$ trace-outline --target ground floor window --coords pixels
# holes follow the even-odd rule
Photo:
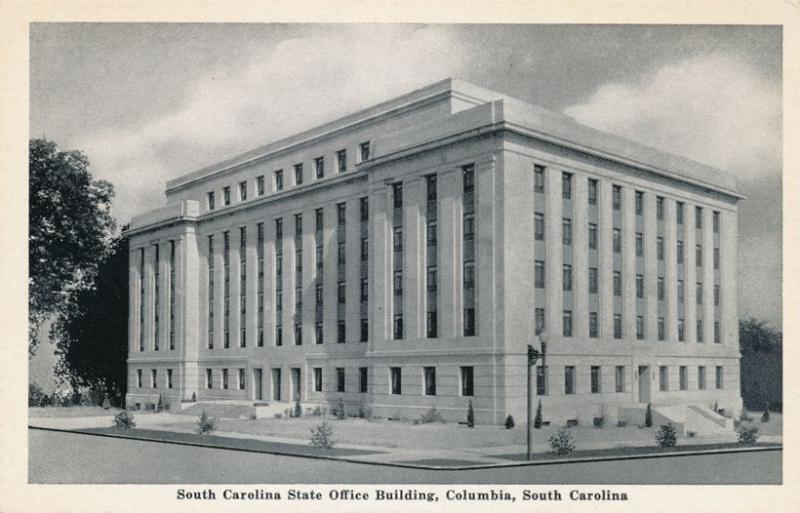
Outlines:
[[[598,366],[592,366],[590,370],[591,384],[591,393],[601,393],[601,368]]]
[[[724,374],[723,367],[721,366],[716,366],[715,375],[716,388],[719,389],[723,389],[724,387]]]
[[[359,387],[360,393],[368,393],[368,367],[359,367]]]
[[[564,390],[566,395],[570,395],[575,394],[575,366],[566,366],[564,372],[565,386]]]
[[[313,388],[315,392],[322,392],[322,368],[313,368]]]
[[[400,395],[402,388],[402,382],[401,367],[390,367],[390,375],[391,395]]]
[[[698,389],[701,390],[705,390],[706,388],[706,370],[705,366],[699,366],[698,369]]]
[[[167,388],[172,389],[173,387],[173,369],[167,369]]]
[[[616,366],[615,371],[615,389],[617,393],[623,393],[625,390],[625,366]]]
[[[536,366],[536,379],[537,395],[542,396],[547,395],[547,368],[543,366]]]
[[[688,386],[688,374],[686,366],[679,366],[679,390],[683,391],[687,390]]]
[[[141,369],[137,369],[136,372],[137,388],[142,388],[142,371]]]
[[[660,391],[668,391],[669,389],[668,366],[659,366],[659,387]]]
[[[244,368],[240,368],[239,370],[238,368],[238,389],[241,390],[245,390],[246,386],[246,379],[245,370]]]
[[[213,374],[212,369],[207,369],[205,370],[206,378],[206,388],[208,389],[212,389],[213,387]]]
[[[151,373],[151,386],[152,388],[156,388],[158,387],[157,374],[157,370],[152,368]]]
[[[228,389],[228,369],[222,369],[222,388],[224,389]]]
[[[337,388],[337,392],[344,393],[345,391],[345,368],[336,368]]]
[[[473,367],[469,366],[470,367],[461,367],[460,370],[461,392],[462,396],[474,396],[473,371]]]
[[[435,367],[423,367],[424,383],[424,394],[431,396],[436,395],[436,371]]]

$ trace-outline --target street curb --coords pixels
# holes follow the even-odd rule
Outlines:
[[[752,452],[782,451],[783,446],[746,447],[689,451],[680,451],[633,455],[609,456],[599,456],[579,458],[553,459],[535,461],[519,461],[457,466],[440,466],[394,462],[385,462],[362,460],[345,457],[292,453],[270,450],[257,450],[244,448],[230,447],[185,441],[163,440],[156,438],[133,436],[126,436],[122,434],[99,433],[84,431],[80,429],[68,429],[34,426],[28,425],[28,429],[122,439],[223,450],[275,455],[290,457],[336,461],[368,465],[425,470],[476,470],[517,467],[570,464],[660,458]]]

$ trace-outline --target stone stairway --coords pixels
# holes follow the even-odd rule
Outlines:
[[[697,435],[715,435],[733,433],[733,420],[721,416],[709,408],[697,405],[678,405],[676,406],[656,406],[652,407],[653,417],[653,423],[657,425],[671,423],[675,426],[680,436],[685,436],[689,431]]]

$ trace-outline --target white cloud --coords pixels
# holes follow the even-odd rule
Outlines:
[[[193,83],[183,104],[174,111],[141,126],[92,133],[68,144],[81,148],[91,157],[95,176],[113,181],[118,192],[115,202],[115,215],[124,223],[132,215],[161,205],[166,180],[334,118],[452,75],[460,75],[467,62],[467,54],[453,32],[442,26],[427,27],[354,25],[341,29],[320,28],[312,35],[284,40],[272,48],[247,48],[250,58],[240,72],[229,75],[213,70]]]
[[[745,61],[719,53],[696,56],[680,62],[666,65],[635,83],[611,83],[599,87],[587,102],[569,107],[564,112],[582,123],[611,132],[736,173],[741,179],[779,172],[781,167],[781,87],[764,79]]]

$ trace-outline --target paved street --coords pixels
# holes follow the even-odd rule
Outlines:
[[[29,482],[34,483],[118,483],[122,484],[191,483],[199,484],[254,483],[288,484],[305,483],[350,483],[355,484],[404,483],[429,484],[466,483],[531,484],[536,483],[657,484],[717,484],[726,483],[749,484],[781,483],[782,452],[778,451],[605,462],[461,471],[442,471],[410,469],[183,446],[169,444],[107,438],[78,434],[29,430]]]

